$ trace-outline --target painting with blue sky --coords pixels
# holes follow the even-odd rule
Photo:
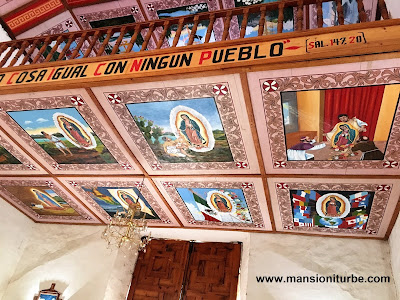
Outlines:
[[[132,203],[137,203],[137,198],[142,209],[139,214],[135,215],[135,219],[142,218],[145,216],[145,219],[159,219],[157,214],[136,187],[86,187],[82,186],[82,189],[103,209],[112,217],[114,216],[117,211],[121,212],[128,207],[126,206]]]
[[[38,300],[56,300],[58,299],[58,295],[44,293],[40,293],[39,298]]]
[[[227,222],[240,223],[253,223],[242,189],[231,189],[217,188],[213,189],[207,188],[177,188],[177,191],[193,217],[197,221]]]
[[[43,149],[48,154],[59,164],[99,164],[116,163],[115,159],[79,113],[75,108],[59,108],[57,109],[50,109],[8,112],[11,118],[29,134]]]
[[[228,162],[233,161],[233,159],[214,98],[201,98],[196,99],[154,102],[128,104],[127,107],[134,119],[138,127],[154,153],[160,162],[173,163],[198,162]]]
[[[208,12],[208,7],[207,3],[199,3],[197,4],[184,6],[180,7],[176,7],[157,11],[157,14],[160,19],[173,17],[177,17],[204,12]],[[208,26],[209,24],[209,20],[203,20],[199,22],[194,38],[193,44],[199,44],[204,43]],[[177,46],[183,46],[187,45],[193,27],[193,23],[186,23],[183,28],[181,32]],[[179,25],[175,24],[169,27],[167,32],[166,37],[170,46],[172,45]],[[213,33],[210,38],[210,42],[214,42],[215,40]]]

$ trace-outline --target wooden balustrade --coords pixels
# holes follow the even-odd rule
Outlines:
[[[291,9],[296,13],[293,26],[294,30],[300,31],[309,29],[309,5],[314,4],[317,9],[317,28],[324,27],[323,4],[332,0],[279,0],[275,2],[196,14],[173,18],[163,19],[103,28],[30,38],[22,40],[0,43],[0,53],[2,57],[0,61],[0,68],[12,66],[73,59],[86,58],[90,56],[115,55],[135,51],[143,51],[162,48],[167,44],[171,47],[176,47],[182,45],[190,45],[239,38],[246,38],[246,29],[249,25],[249,19],[258,20],[258,28],[254,28],[258,36],[283,32],[286,10]],[[345,25],[345,19],[342,0],[333,0],[336,4],[337,25]],[[360,23],[368,21],[364,6],[363,0],[356,0],[358,14]],[[390,19],[386,6],[385,0],[378,0],[377,10],[382,19]],[[276,21],[276,28],[272,30],[266,30],[271,14],[278,16]],[[200,24],[208,27],[204,36],[199,36],[197,32]],[[234,22],[238,23],[239,32],[235,33],[231,31]],[[223,26],[221,33],[215,35],[214,26]],[[183,32],[185,32],[185,40],[182,39]]]

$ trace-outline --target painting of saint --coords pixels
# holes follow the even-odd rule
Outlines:
[[[21,164],[21,162],[16,158],[8,151],[4,148],[5,147],[0,146],[0,165],[7,164]]]
[[[354,161],[369,160],[383,160],[398,102],[400,91],[400,85],[380,85],[360,87],[292,92],[283,92],[281,95],[287,154],[288,161],[305,160],[331,161],[340,160]],[[315,137],[310,140],[310,136]]]
[[[159,10],[157,12],[158,17],[161,19],[165,18],[176,17],[199,13],[204,12],[208,12],[208,6],[206,2],[201,3],[179,7],[175,7],[167,9]],[[210,21],[208,20],[201,20],[198,24],[196,32],[194,36],[193,44],[200,44],[204,42]],[[178,47],[187,45],[190,37],[193,26],[193,24],[186,23],[184,26],[180,34],[179,40],[177,44]],[[166,38],[170,46],[172,46],[176,33],[178,29],[178,24],[172,24],[168,29],[166,34]],[[215,40],[213,32],[210,38],[210,42],[214,42]]]
[[[86,187],[82,186],[82,189],[103,209],[112,217],[114,216],[117,211],[121,211],[128,208],[130,204],[135,204],[139,202],[141,209],[139,214],[135,215],[135,219],[145,217],[145,219],[154,219],[159,220],[159,217],[151,206],[139,191],[136,187]]]
[[[61,108],[57,109],[50,109],[23,111],[8,112],[11,118],[29,134],[39,146],[59,164],[106,164],[117,163],[113,156],[75,108]]]
[[[127,104],[127,107],[139,129],[155,155],[160,162],[171,163],[206,162],[225,162],[234,161],[230,149],[215,102],[214,98],[200,98],[196,99]]]
[[[193,217],[197,221],[225,222],[240,223],[252,223],[252,219],[242,189],[220,189],[198,188],[177,188],[177,191]]]
[[[307,227],[321,227],[351,229],[366,229],[367,223],[370,213],[375,192],[369,191],[335,191],[309,190],[290,190],[290,196],[292,208],[294,226]]]
[[[62,198],[53,190],[46,186],[4,186],[4,188],[27,206],[40,215],[46,215],[69,216],[79,216],[79,214]]]
[[[41,293],[39,296],[39,299],[37,300],[56,300],[58,299],[58,295],[45,294]]]

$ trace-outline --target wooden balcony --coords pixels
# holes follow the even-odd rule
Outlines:
[[[44,75],[38,76],[39,72],[33,77],[21,75],[21,71],[54,68],[45,72],[47,77],[57,80],[68,76],[65,72],[55,76],[56,67],[80,64],[81,68],[77,71],[70,69],[70,75],[75,73],[75,79],[88,80],[85,71],[89,72],[96,81],[96,74],[111,75],[108,77],[100,76],[102,80],[107,80],[118,74],[118,79],[148,76],[154,76],[156,71],[162,70],[166,74],[215,69],[217,64],[219,68],[224,68],[306,60],[397,51],[399,47],[397,41],[399,20],[390,20],[384,0],[378,0],[376,17],[367,16],[364,7],[363,0],[357,0],[359,23],[346,26],[344,12],[341,0],[336,0],[336,26],[325,28],[323,17],[323,3],[330,0],[282,0],[276,2],[183,16],[139,23],[52,35],[42,36],[0,43],[0,67],[5,73],[0,75],[0,85],[11,84],[20,83],[43,82]],[[293,14],[293,29],[290,33],[284,31],[285,14],[288,10]],[[310,22],[309,12],[310,4],[316,8],[316,20]],[[272,13],[278,18],[272,26],[273,30],[266,30],[271,24],[267,19]],[[253,23],[252,36],[245,32],[251,16]],[[207,28],[204,36],[198,36],[198,30],[200,25]],[[192,60],[197,60],[196,68],[193,68]],[[369,30],[367,38],[364,30]],[[317,24],[313,29],[310,23]],[[132,59],[129,63],[127,68],[127,59]],[[258,20],[258,24],[254,24],[254,20]]]

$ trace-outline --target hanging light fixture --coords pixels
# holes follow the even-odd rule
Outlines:
[[[147,229],[146,211],[143,211],[143,216],[141,218],[137,218],[142,211],[142,208],[139,201],[139,195],[137,195],[135,203],[131,203],[126,207],[122,206],[122,210],[116,212],[103,232],[102,237],[107,243],[109,248],[117,249],[121,248],[129,250],[134,249],[145,252],[145,248],[152,238],[149,236],[141,236]],[[140,186],[141,187],[143,185],[143,181]]]

